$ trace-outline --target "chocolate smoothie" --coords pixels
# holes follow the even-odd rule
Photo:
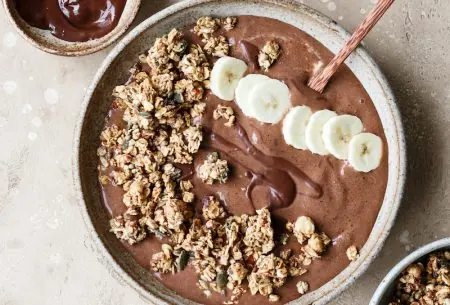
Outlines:
[[[192,180],[196,211],[201,210],[204,196],[217,195],[230,215],[253,214],[259,209],[269,206],[276,238],[288,222],[295,222],[298,216],[306,215],[312,218],[318,228],[333,240],[325,254],[307,267],[308,272],[300,277],[288,277],[286,283],[275,291],[280,298],[277,303],[286,303],[299,297],[296,285],[299,279],[309,284],[309,291],[317,289],[335,277],[350,263],[346,255],[346,249],[354,244],[360,250],[368,239],[384,198],[388,174],[388,148],[380,119],[370,97],[356,77],[346,66],[342,66],[330,82],[322,95],[306,87],[307,81],[318,66],[330,61],[333,54],[320,43],[295,27],[273,19],[251,16],[239,16],[237,26],[232,31],[217,30],[228,38],[231,45],[229,55],[243,60],[249,65],[246,74],[259,73],[284,82],[289,87],[292,105],[307,105],[313,110],[330,109],[339,114],[351,114],[360,118],[364,125],[364,131],[373,133],[381,137],[383,144],[383,156],[379,167],[368,173],[357,172],[346,162],[333,157],[316,155],[308,151],[298,150],[286,144],[281,131],[281,122],[273,125],[263,124],[244,115],[234,102],[225,102],[207,91],[204,99],[207,106],[201,122],[204,132],[202,143],[191,164],[174,164],[182,170],[183,178]],[[173,274],[156,274],[162,283],[182,296],[202,304],[219,304],[230,299],[215,292],[207,298],[196,284],[198,277],[193,267],[189,264],[184,270]],[[196,173],[210,152],[217,152],[230,165],[230,173],[226,183],[209,185],[202,182]],[[129,251],[142,266],[149,271],[152,255],[160,251],[162,244],[168,242],[152,234],[141,242],[133,245],[124,244],[124,251]],[[114,218],[127,210],[122,201],[123,189],[109,183],[103,186],[104,204]],[[258,51],[268,40],[275,40],[281,47],[281,55],[267,72],[260,70],[257,60]],[[232,106],[236,117],[235,125],[224,128],[223,121],[213,119],[213,112],[218,105]],[[253,297],[248,291],[239,300],[240,304],[269,304],[268,298],[258,294]],[[126,125],[122,120],[123,111],[113,107],[108,118],[107,126],[115,124],[122,128]],[[287,248],[300,252],[300,245],[292,235],[286,245],[276,247],[275,253]],[[183,30],[184,38],[191,43],[202,44],[201,39],[189,28]]]

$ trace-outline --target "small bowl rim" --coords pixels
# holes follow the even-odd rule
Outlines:
[[[379,305],[382,298],[385,294],[388,289],[397,279],[401,272],[405,270],[407,266],[417,261],[423,257],[434,252],[442,249],[449,248],[450,250],[450,237],[446,237],[432,242],[427,244],[425,244],[406,256],[397,263],[392,268],[385,276],[378,286],[371,299],[369,305]]]
[[[85,42],[68,42],[56,37],[53,38],[70,44],[72,43],[80,45],[80,49],[71,51],[61,50],[57,48],[52,48],[40,43],[27,33],[20,24],[20,22],[26,24],[26,22],[22,20],[19,22],[12,13],[13,8],[10,0],[2,0],[3,6],[7,16],[10,22],[18,33],[29,43],[36,48],[50,54],[69,57],[75,57],[87,55],[95,53],[106,48],[115,42],[119,40],[130,27],[135,19],[143,1],[141,0],[129,0],[135,2],[134,8],[130,14],[130,18],[127,18],[125,22],[119,30],[117,25],[112,31],[118,30],[115,33],[102,43],[94,44],[90,46]],[[103,38],[109,34],[108,32],[105,36],[88,41],[90,43],[94,42]],[[27,24],[31,29],[33,27]],[[82,47],[84,46],[89,46],[86,48]],[[121,19],[124,18],[122,14]]]

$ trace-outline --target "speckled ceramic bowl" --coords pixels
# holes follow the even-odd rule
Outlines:
[[[101,66],[87,92],[78,125],[76,129],[74,147],[74,177],[76,192],[88,229],[96,243],[100,259],[105,262],[112,273],[135,289],[146,299],[156,304],[194,304],[164,287],[151,273],[139,266],[123,248],[120,242],[109,232],[108,215],[103,205],[97,179],[97,162],[96,149],[99,144],[99,135],[111,102],[111,92],[116,84],[120,84],[127,80],[128,70],[138,59],[138,55],[149,49],[155,38],[167,32],[174,27],[180,27],[194,22],[198,18],[205,15],[227,16],[240,15],[254,15],[274,18],[295,26],[317,39],[333,52],[337,52],[350,35],[330,19],[311,9],[296,2],[284,0],[239,1],[235,0],[193,0],[181,2],[151,17],[141,24],[125,37],[108,56]],[[352,263],[336,277],[318,290],[309,293],[289,304],[324,304],[335,297],[353,282],[364,272],[380,250],[393,225],[402,195],[406,169],[404,136],[400,116],[389,86],[379,69],[364,49],[359,48],[350,57],[346,63],[364,86],[373,101],[381,119],[389,146],[389,173],[386,194],[375,225],[367,242],[360,252],[360,259]]]
[[[15,8],[15,0],[3,0],[3,6],[10,20],[17,30],[25,40],[34,46],[46,52],[57,55],[68,56],[79,56],[91,54],[105,48],[110,45],[122,36],[129,27],[136,16],[142,0],[128,0],[118,24],[113,30],[103,37],[85,42],[68,42],[55,37],[47,30],[42,30],[28,25],[18,14]],[[30,0],[33,1],[42,1],[40,0]]]
[[[395,284],[397,279],[400,275],[407,267],[409,265],[423,258],[427,255],[433,252],[441,250],[446,249],[450,250],[450,238],[446,238],[439,240],[423,246],[410,254],[403,259],[396,265],[395,265],[382,281],[375,292],[369,304],[370,305],[385,305],[389,303],[389,299],[393,296],[395,288]]]

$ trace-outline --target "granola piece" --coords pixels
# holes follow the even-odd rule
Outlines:
[[[260,68],[264,70],[264,71],[268,71],[269,67],[277,60],[280,54],[280,47],[278,43],[272,40],[273,41],[267,41],[263,47],[260,51],[258,57],[258,61]]]
[[[231,283],[234,287],[241,284],[245,279],[246,278],[249,271],[246,268],[242,263],[236,262],[231,264],[228,268],[227,272],[228,276],[228,283]]]
[[[318,234],[319,233],[314,233],[308,240],[306,245],[301,249],[306,257],[307,258],[311,258],[309,259],[313,260],[317,258],[320,258],[322,253],[326,250],[327,246],[331,243],[331,239],[325,234],[324,233]]]
[[[302,267],[302,264],[305,265],[305,257],[301,255],[292,255],[287,261],[287,263],[286,263],[288,267],[289,275],[293,277],[295,276],[299,276],[304,274],[308,271]]]
[[[235,17],[227,17],[222,19],[221,18],[221,22],[223,27],[226,31],[230,31],[230,30],[234,29],[237,23],[237,18]]]
[[[181,57],[186,50],[187,46],[187,42],[182,38],[182,34],[176,29],[172,29],[168,35],[156,39],[154,44],[147,54],[146,60],[148,64],[152,70],[152,73],[159,74],[168,72],[175,67],[176,63],[178,63],[181,59]]]
[[[184,138],[187,143],[187,149],[189,153],[193,154],[197,152],[200,146],[203,136],[200,126],[191,126],[184,130],[183,133]],[[179,162],[182,163],[184,162]]]
[[[199,36],[203,38],[207,38],[211,36],[219,27],[219,21],[209,16],[205,16],[198,19],[195,26],[194,27],[193,31]]]
[[[204,206],[203,204],[203,207],[202,212],[203,216],[206,221],[211,220],[213,220],[224,219],[227,215],[219,200],[213,196],[209,196],[203,199]]]
[[[178,67],[182,73],[186,76],[187,79],[194,81],[202,82],[209,79],[211,70],[210,66],[205,54],[200,46],[195,44],[190,46],[189,53],[184,55],[179,63]]]
[[[224,125],[228,127],[234,126],[233,125],[236,119],[233,108],[229,107],[230,106],[218,105],[216,109],[214,110],[213,114],[213,118],[216,120],[223,118],[228,121],[224,124]]]
[[[167,273],[175,273],[176,269],[176,266],[174,262],[173,255],[173,247],[167,244],[163,244],[161,247],[162,251],[154,254],[152,256],[151,264],[151,268],[154,272]]]
[[[353,246],[348,247],[346,251],[347,258],[351,261],[355,261],[359,256],[358,249],[357,250],[356,246],[352,245]]]
[[[293,228],[293,232],[297,239],[300,244],[304,243],[315,231],[315,226],[313,220],[309,217],[305,216],[301,216],[299,217],[298,217],[295,223]]]
[[[204,183],[212,185],[216,181],[221,183],[225,183],[228,177],[229,171],[228,165],[227,161],[219,158],[219,154],[217,152],[213,152],[207,156],[207,158],[204,162],[199,168],[197,174],[198,176]]]
[[[110,220],[110,231],[115,234],[117,238],[127,241],[131,245],[132,245],[143,240],[146,236],[146,232],[144,228],[140,225],[139,220],[139,213],[134,207],[128,208],[126,212],[122,215],[120,215]]]
[[[215,37],[211,36],[211,37],[207,38],[205,44],[203,48],[206,53],[213,56],[217,57],[221,57],[226,56],[229,54],[229,44],[227,40],[224,36],[219,36]]]
[[[160,96],[168,96],[173,92],[175,80],[178,76],[173,72],[169,72],[167,73],[159,74],[155,74],[151,76],[151,80],[153,88],[157,91]]]
[[[246,257],[253,257],[254,260],[257,260],[262,254],[266,254],[270,252],[275,246],[273,238],[274,234],[273,230],[271,226],[271,218],[269,210],[265,207],[264,209],[258,210],[256,215],[250,216],[248,220],[244,238],[243,243],[248,247],[244,250]]]
[[[304,294],[309,290],[309,286],[307,282],[303,281],[298,281],[300,282],[297,282],[296,286],[297,288],[297,292],[298,290],[299,294],[303,295]]]
[[[252,295],[259,293],[264,296],[268,296],[273,293],[274,288],[281,287],[285,283],[288,273],[287,269],[282,259],[281,259],[273,254],[268,255],[263,255],[258,259],[252,272],[248,277],[249,287],[250,291]]]

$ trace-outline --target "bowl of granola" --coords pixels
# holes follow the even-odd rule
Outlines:
[[[268,0],[256,2],[197,0],[181,2],[151,17],[136,28],[110,53],[100,68],[85,97],[74,143],[74,181],[83,216],[97,246],[99,256],[112,272],[150,301],[157,304],[312,304],[326,304],[361,275],[379,252],[394,222],[402,194],[405,174],[405,145],[400,117],[388,84],[370,56],[360,47],[333,79],[322,95],[306,87],[307,80],[339,50],[349,35],[333,21],[302,4]]]
[[[370,301],[370,305],[387,304],[391,305],[414,304],[439,304],[445,305],[450,304],[450,238],[444,238],[423,246],[407,256],[392,268],[382,281]]]

